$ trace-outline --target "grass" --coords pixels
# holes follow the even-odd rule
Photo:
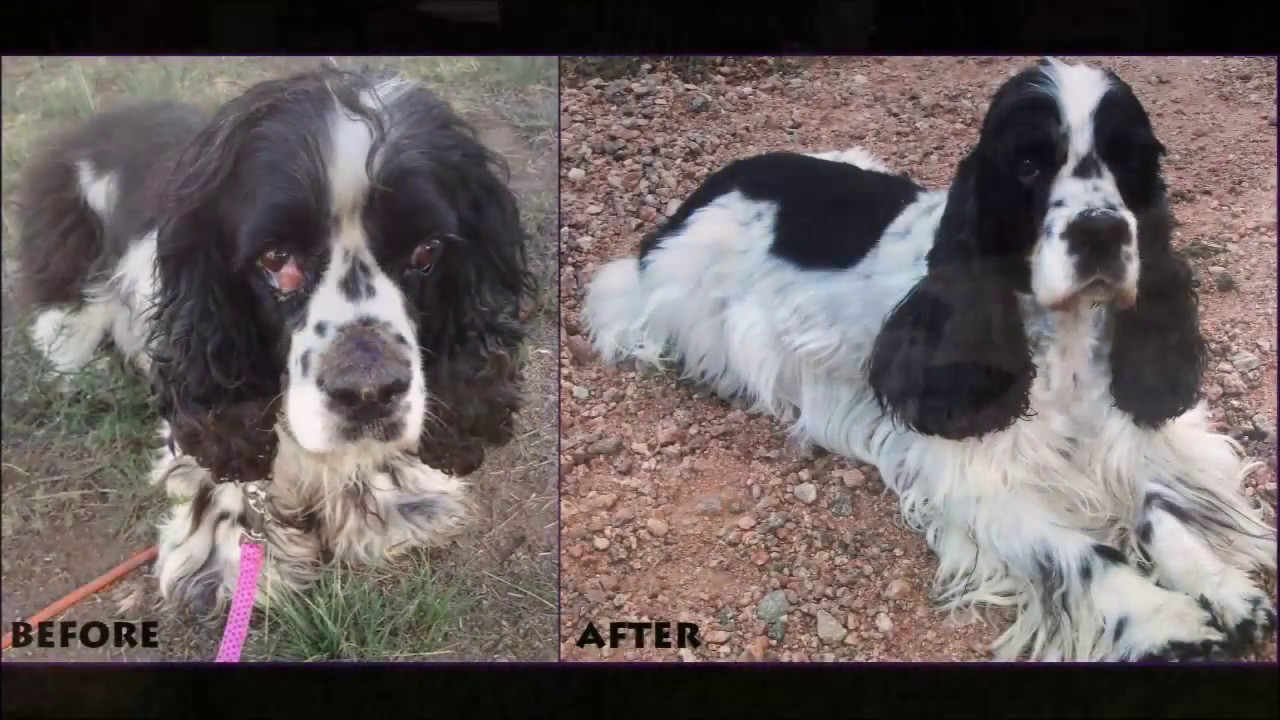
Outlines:
[[[305,593],[289,592],[276,602],[246,653],[247,658],[308,661],[327,660],[403,660],[422,659],[449,653],[445,642],[450,626],[456,624],[463,601],[456,588],[443,583],[429,569],[410,567],[391,571],[384,569],[376,571],[353,569],[329,573]]]
[[[501,655],[522,659],[555,658],[555,559],[552,551],[503,550],[513,536],[528,535],[554,515],[554,500],[539,491],[555,473],[555,362],[553,357],[557,266],[555,250],[556,64],[554,58],[335,58],[340,67],[392,70],[427,83],[483,132],[496,130],[494,148],[508,157],[532,244],[531,262],[542,289],[531,314],[537,327],[528,347],[530,410],[519,419],[522,438],[493,455],[481,474],[499,480],[472,479],[487,515],[461,551],[422,553],[414,561],[379,569],[335,569],[304,594],[287,596],[265,612],[245,651],[248,659],[413,660]],[[154,525],[163,506],[163,494],[147,482],[156,425],[142,380],[107,360],[72,376],[53,379],[22,331],[24,321],[11,307],[5,294],[3,334],[3,538],[21,537],[40,550],[61,542],[99,543],[102,539],[76,535],[88,512],[108,519],[112,539],[135,545],[154,541]],[[0,169],[5,280],[14,239],[11,199],[15,183],[41,137],[51,128],[123,102],[149,98],[176,98],[211,107],[258,81],[318,64],[318,58],[174,58],[5,58],[3,64],[3,162]],[[10,604],[9,564],[21,560],[5,555],[6,605]]]

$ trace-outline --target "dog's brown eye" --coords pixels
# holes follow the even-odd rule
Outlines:
[[[278,250],[270,250],[259,256],[258,263],[269,275],[270,281],[277,290],[284,293],[290,293],[302,286],[303,278],[303,273],[300,265],[292,255],[286,252]]]
[[[1040,171],[1034,162],[1030,160],[1023,160],[1018,164],[1017,174],[1020,181],[1028,185],[1039,177]]]
[[[412,268],[421,272],[425,272],[431,269],[440,256],[442,249],[442,244],[440,240],[436,239],[431,239],[417,246],[410,257],[410,264]]]
[[[286,252],[278,250],[270,250],[260,255],[258,259],[259,265],[269,272],[274,273],[279,273],[289,261],[291,256]]]

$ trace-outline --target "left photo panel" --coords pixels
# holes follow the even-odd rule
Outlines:
[[[555,661],[557,657],[558,260],[557,255],[557,63],[554,57],[7,57],[3,59],[3,661]]]

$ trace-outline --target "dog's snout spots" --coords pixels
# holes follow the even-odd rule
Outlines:
[[[315,323],[313,330],[318,337],[323,338],[328,334],[328,324],[322,320]]]
[[[307,350],[302,353],[299,359],[299,367],[302,377],[306,377],[310,371],[311,350]]]
[[[1102,167],[1098,157],[1093,153],[1089,153],[1083,157],[1073,170],[1072,177],[1083,179],[1097,178],[1101,176]]]
[[[373,296],[374,290],[371,268],[362,260],[358,259],[353,262],[339,281],[339,288],[345,298],[352,301],[358,301],[367,299]]]

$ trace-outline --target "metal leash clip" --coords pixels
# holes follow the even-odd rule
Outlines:
[[[245,529],[245,534],[252,540],[259,543],[266,542],[265,527],[268,520],[265,491],[255,484],[242,484],[241,489],[246,502],[254,517]]]

